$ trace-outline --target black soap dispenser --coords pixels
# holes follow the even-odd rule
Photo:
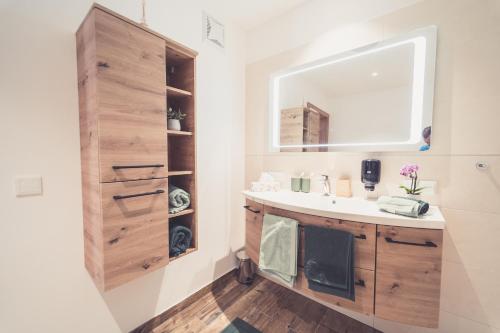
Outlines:
[[[376,159],[367,159],[362,161],[361,172],[361,180],[364,186],[367,191],[374,191],[375,187],[380,181],[381,161]]]

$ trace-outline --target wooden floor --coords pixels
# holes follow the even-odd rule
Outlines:
[[[232,273],[218,280],[208,289],[201,292],[162,314],[149,322],[133,331],[134,332],[174,333],[183,332],[212,332],[217,333],[224,329],[234,318],[239,317],[265,333],[328,333],[367,333],[380,332],[374,329],[287,289],[257,275],[253,285],[247,286],[238,283]]]

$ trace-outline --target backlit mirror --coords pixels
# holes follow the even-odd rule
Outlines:
[[[354,151],[395,151],[428,150],[431,144],[435,57],[436,53],[436,27],[423,28],[394,39],[383,41],[293,68],[283,70],[271,76],[270,89],[271,151],[291,152]]]

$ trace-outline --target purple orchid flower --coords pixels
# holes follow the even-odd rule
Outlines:
[[[415,164],[405,164],[400,170],[400,175],[411,178],[411,184],[409,189],[405,186],[401,185],[400,188],[402,188],[409,194],[420,194],[421,192],[424,188],[417,188],[418,180],[418,176],[419,166]]]

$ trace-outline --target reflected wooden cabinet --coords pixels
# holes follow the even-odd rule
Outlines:
[[[194,76],[195,52],[132,21],[99,5],[94,4],[76,33],[80,126],[85,262],[86,267],[99,289],[103,291],[116,287],[166,265],[175,258],[169,258],[169,223],[174,221],[190,228],[193,233],[193,241],[189,253],[197,249],[195,159]],[[181,187],[191,193],[191,208],[182,212],[181,218],[169,214],[168,183]],[[167,107],[173,103],[188,115],[184,121],[187,131],[177,132],[172,137],[167,129]],[[176,65],[178,81],[182,89],[166,86],[167,66]]]
[[[395,227],[329,218],[300,213],[257,203],[247,199],[246,226],[246,249],[251,259],[258,264],[263,216],[247,209],[294,219],[299,222],[298,274],[294,288],[307,296],[325,303],[384,319],[395,321],[411,325],[433,328],[438,327],[441,272],[442,240],[443,230]],[[355,238],[354,248],[355,256],[354,266],[355,274],[355,301],[350,300],[310,290],[303,271],[304,261],[304,235],[303,228],[307,224],[347,231],[353,234]]]
[[[280,125],[280,145],[303,145],[328,144],[330,116],[329,114],[310,103],[308,103],[303,107],[298,107],[285,109],[281,110]],[[279,149],[283,152],[305,151],[310,152],[327,151],[327,147],[291,148],[283,148]]]

